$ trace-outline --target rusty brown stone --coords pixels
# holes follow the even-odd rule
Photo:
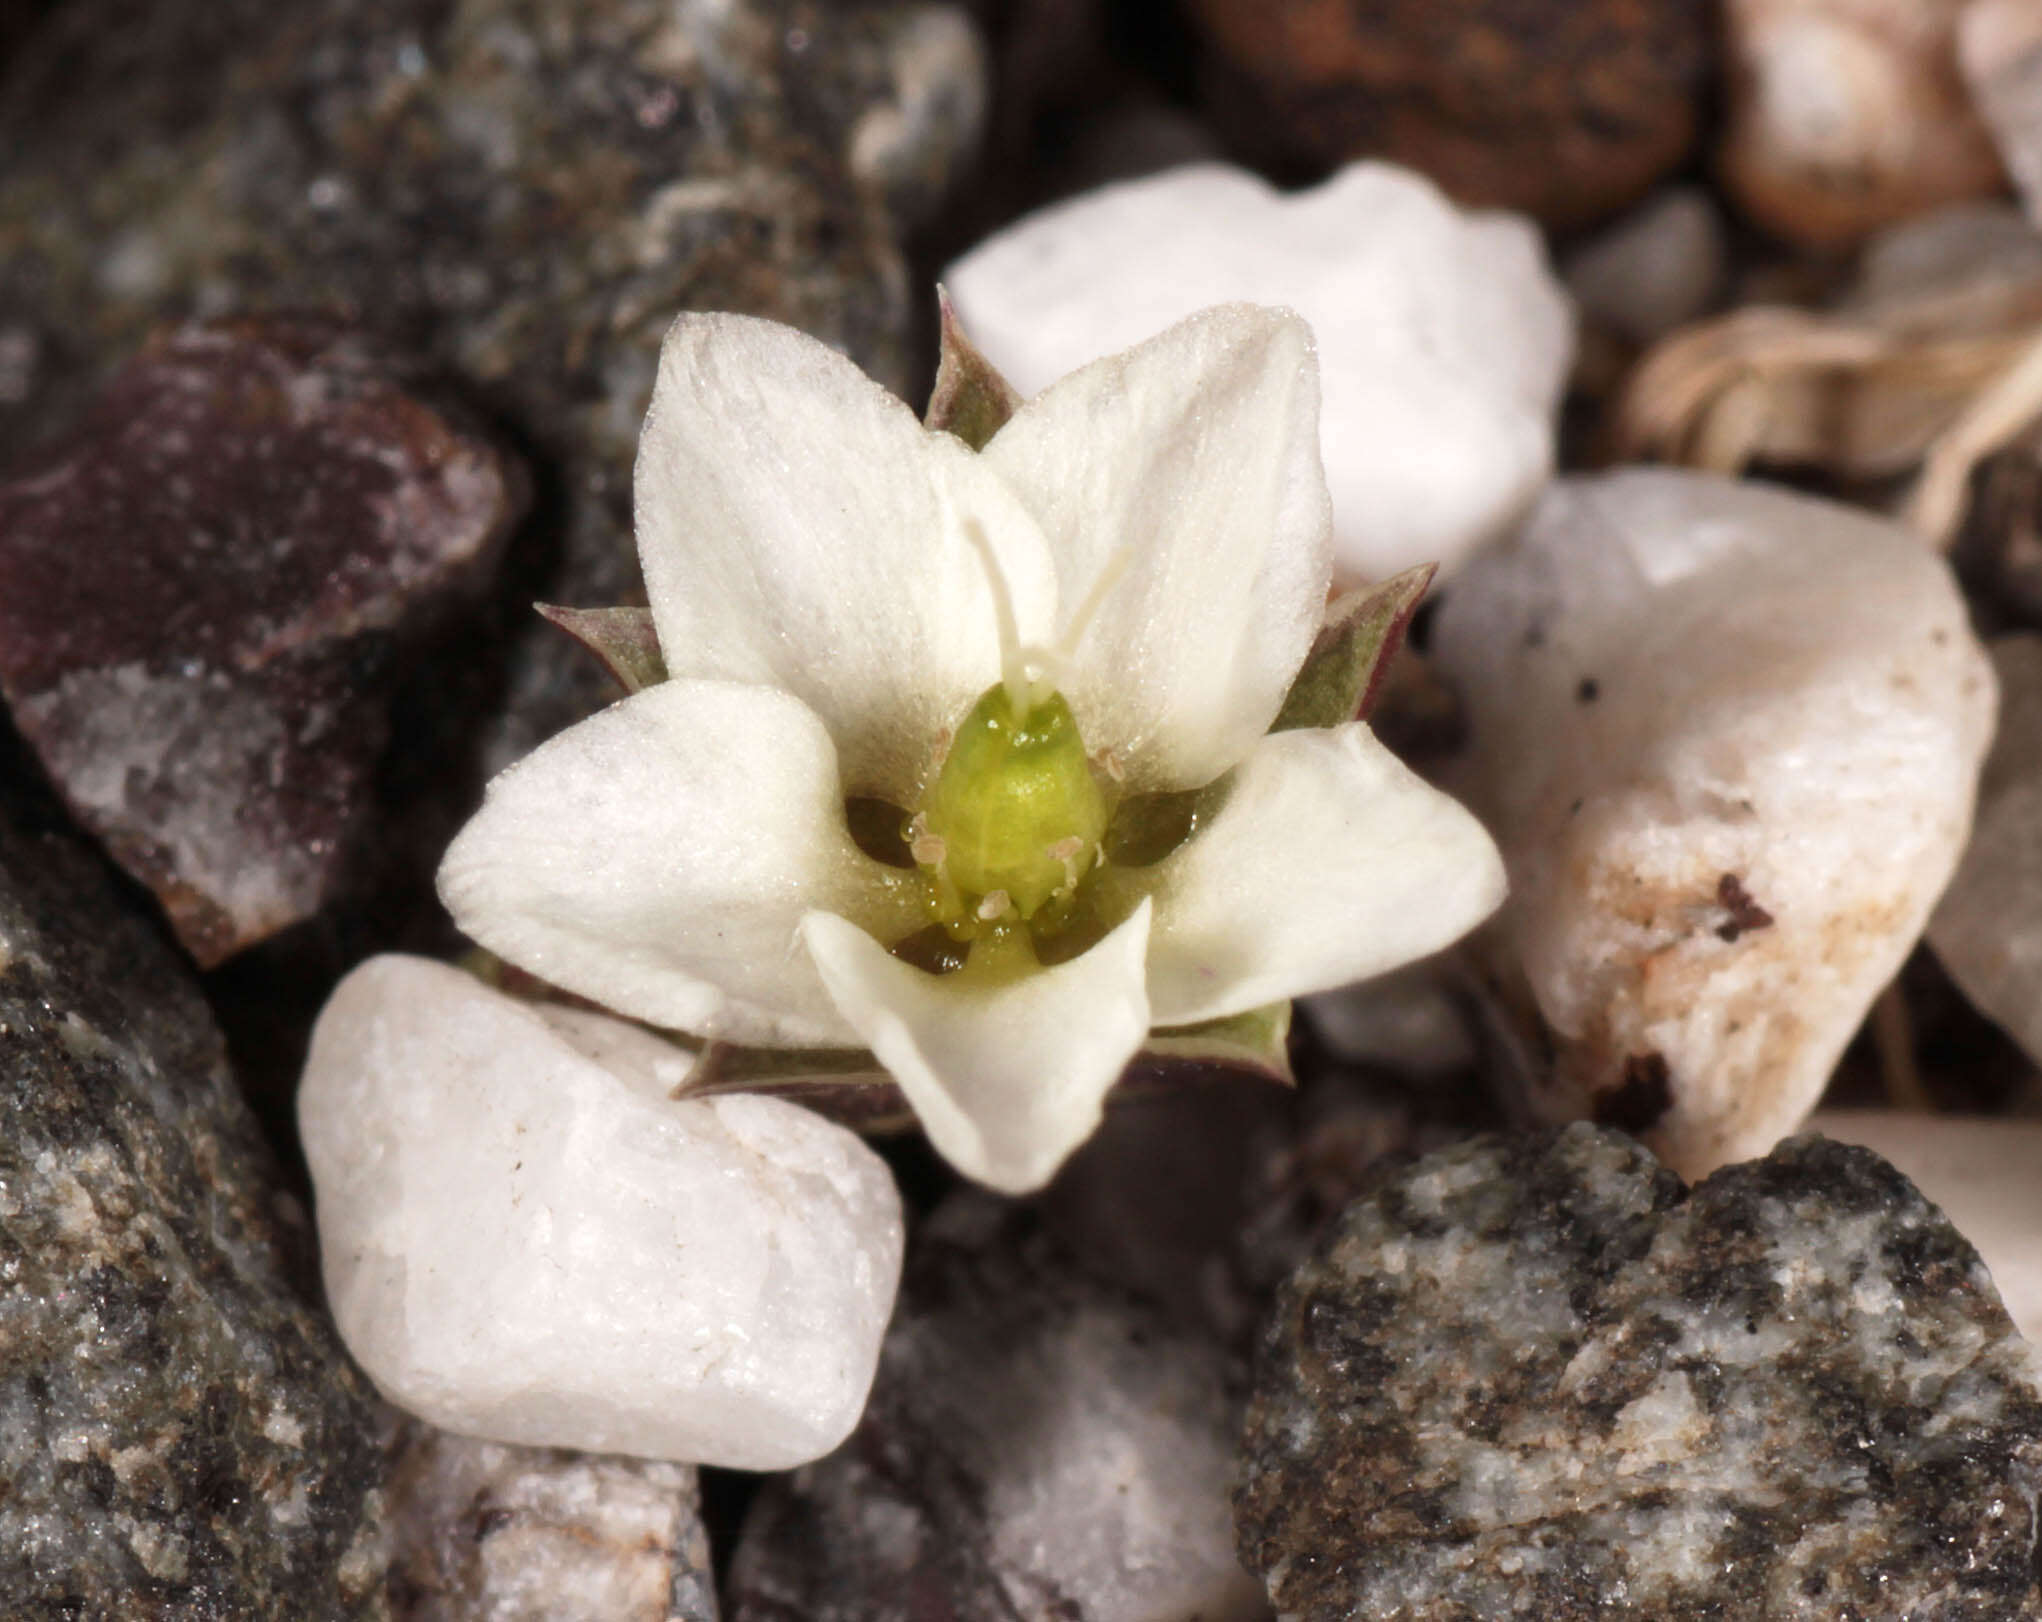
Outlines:
[[[1313,173],[1363,155],[1390,158],[1425,172],[1464,203],[1520,208],[1553,225],[1579,225],[1611,214],[1637,199],[1682,160],[1694,141],[1709,64],[1710,9],[1700,0],[1388,0],[1362,7],[1343,0],[1191,0],[1189,10],[1208,50],[1203,82],[1209,111],[1251,158],[1286,169]]]
[[[1718,162],[1725,187],[1743,211],[1771,232],[1807,247],[1849,248],[1884,226],[2004,188],[2006,172],[1959,72],[1954,33],[1964,0],[1730,0],[1725,8],[1727,109]]]
[[[341,878],[386,734],[384,706],[407,639],[452,590],[479,581],[523,505],[523,475],[499,450],[414,393],[389,360],[334,320],[275,317],[183,328],[156,340],[112,379],[79,424],[0,484],[0,684],[15,721],[75,814],[163,903],[185,947],[205,966],[315,912]]]

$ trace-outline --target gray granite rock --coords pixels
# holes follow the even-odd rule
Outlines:
[[[1976,1253],[1897,1171],[1867,1151],[1806,1137],[1687,1188],[1629,1139],[1585,1124],[1535,1138],[1475,1140],[1420,1161],[1355,1202],[1286,1289],[1268,1331],[1246,1433],[1246,1478],[1235,1502],[1241,1551],[1286,1617],[1414,1622],[1536,1618],[1541,1622],[1785,1622],[2007,1622],[2037,1614],[2038,1497],[2042,1497],[2042,1367],[2012,1329]]]
[[[309,915],[343,884],[371,804],[371,775],[388,737],[387,706],[408,650],[458,596],[475,597],[524,502],[523,470],[470,427],[429,402],[399,366],[352,330],[322,320],[270,316],[166,333],[117,374],[72,431],[41,449],[0,486],[0,693],[74,812],[161,901],[187,948],[205,967]]]
[[[515,581],[513,719],[495,740],[494,768],[610,694],[566,639],[528,620],[533,597],[590,605],[623,601],[638,583],[629,530],[630,469],[662,331],[681,308],[738,309],[804,326],[892,385],[908,383],[913,313],[898,239],[949,187],[974,143],[984,92],[978,38],[958,8],[906,0],[738,0],[731,4],[630,0],[324,0],[165,5],[153,0],[67,0],[0,83],[0,447],[52,416],[157,321],[264,307],[340,304],[433,353],[514,427],[542,470],[541,527]]]
[[[8,1618],[236,1622],[251,1618],[365,1619],[382,1616],[383,1529],[373,1402],[323,1317],[308,1304],[309,1251],[303,1210],[281,1191],[252,1120],[233,1089],[220,1039],[187,972],[134,902],[116,898],[96,859],[66,837],[15,825],[11,802],[25,764],[0,753],[0,1487],[0,1592]]]
[[[394,1551],[390,1587],[395,1622],[716,1622],[718,1613],[695,1468],[687,1465],[476,1442],[393,1415],[389,1503]]]
[[[999,1203],[969,1195],[941,1209],[923,1233],[863,1424],[839,1452],[766,1486],[754,1506],[732,1566],[726,1600],[736,1622],[1010,1622],[1020,1617],[1072,1622],[1149,1622],[1162,1617],[1244,1622],[1267,1615],[1259,1590],[1233,1558],[1225,1507],[1233,1443],[1225,1357],[1216,1342],[1174,1328],[1154,1311],[1087,1279],[1071,1260]]]

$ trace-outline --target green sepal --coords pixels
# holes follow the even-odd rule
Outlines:
[[[964,333],[946,291],[939,286],[940,358],[934,387],[924,421],[928,429],[947,431],[976,451],[984,447],[1021,404],[1021,397]]]
[[[698,1099],[740,1093],[766,1094],[802,1105],[840,1125],[859,1132],[878,1135],[910,1130],[917,1122],[900,1089],[870,1052],[853,1048],[754,1048],[712,1041],[701,1049],[687,1077],[674,1091],[673,1097]]]
[[[674,1091],[673,1097],[699,1099],[741,1093],[766,1094],[797,1103],[849,1129],[868,1135],[888,1135],[914,1129],[919,1124],[898,1086],[867,1050],[848,1048],[765,1049],[712,1041],[702,1048],[685,1080]],[[1287,1085],[1296,1084],[1287,1056],[1292,1004],[1285,1000],[1219,1020],[1153,1031],[1130,1063],[1119,1087],[1169,1086],[1215,1070],[1225,1070]]]
[[[1244,1072],[1286,1085],[1296,1085],[1287,1050],[1293,1003],[1284,1000],[1221,1019],[1152,1031],[1138,1056],[1137,1065],[1160,1065],[1167,1068],[1190,1065]]]
[[[538,603],[533,606],[541,616],[570,635],[598,659],[629,695],[666,680],[668,675],[650,609],[639,607],[581,609]]]
[[[1438,568],[1428,563],[1338,598],[1329,610],[1325,622],[1283,702],[1270,731],[1330,727],[1366,718],[1373,708],[1391,660],[1402,644],[1410,622]]]

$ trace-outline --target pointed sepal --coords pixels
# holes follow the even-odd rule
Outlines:
[[[898,1087],[869,1051],[851,1048],[807,1049],[767,1049],[713,1041],[704,1046],[686,1078],[675,1090],[675,1098],[704,1098],[736,1093],[768,1094],[804,1106],[840,1125],[861,1133],[883,1135],[909,1130],[916,1124],[914,1114]]]
[[[1151,1031],[1135,1061],[1136,1072],[1168,1074],[1185,1065],[1230,1070],[1289,1086],[1296,1085],[1287,1052],[1293,1005],[1286,999],[1221,1019]]]
[[[630,694],[667,680],[667,672],[650,609],[639,607],[580,609],[540,603],[533,605],[541,616],[573,637],[602,663],[611,676]]]
[[[1402,644],[1409,625],[1437,570],[1436,564],[1425,564],[1339,598],[1328,611],[1327,618],[1269,730],[1273,732],[1312,727],[1329,727],[1367,718],[1373,708],[1390,662]]]
[[[946,291],[938,287],[941,353],[936,379],[924,421],[926,428],[949,432],[976,451],[983,448],[1019,407],[1022,397],[977,348],[963,330]]]

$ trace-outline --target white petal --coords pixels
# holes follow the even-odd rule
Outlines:
[[[1085,366],[1024,405],[981,453],[1035,513],[1055,557],[1068,616],[1119,550],[1128,548],[1128,568],[1083,637],[1065,690],[1089,746],[1114,748],[1137,789],[1202,785],[1242,758],[1268,727],[1322,617],[1330,572],[1330,505],[1317,442],[1318,376],[1308,327],[1290,312],[1234,304],[1203,312],[1129,352]]]
[[[1156,1023],[1169,1025],[1222,1017],[1267,1003],[1365,979],[1440,949],[1479,923],[1499,904],[1506,889],[1502,861],[1492,841],[1469,811],[1410,772],[1360,722],[1332,729],[1305,729],[1269,735],[1241,766],[1230,797],[1213,822],[1158,866],[1150,984]]]
[[[1007,578],[1023,640],[1043,639],[1054,614],[1057,581],[1044,542],[1024,509],[958,440],[925,431],[910,410],[829,347],[780,324],[733,315],[684,315],[668,333],[636,463],[636,524],[647,592],[669,672],[777,685],[799,697],[825,721],[841,753],[846,781],[856,791],[910,799],[938,739],[1000,675],[998,634],[984,567],[965,535],[968,523],[980,525]]]
[[[1295,309],[1313,325],[1324,390],[1320,433],[1335,519],[1337,566],[1354,585],[1434,561],[1450,574],[1477,544],[1510,525],[1546,483],[1553,459],[1554,420],[1573,353],[1573,315],[1532,221],[1500,211],[1462,211],[1423,176],[1391,164],[1363,159],[1309,189],[1284,191],[1233,165],[1202,162],[1102,187],[1013,222],[946,269],[944,279],[971,336],[1018,388],[1030,394],[1095,357],[1121,350],[1200,308],[1238,299]]]
[[[895,919],[892,874],[854,847],[846,828],[834,751],[819,719],[786,693],[735,683],[674,680],[639,692],[553,739],[491,782],[484,805],[450,847],[439,874],[440,894],[460,927],[481,944],[547,980],[619,1011],[666,1026],[746,1042],[824,1045],[852,1041],[795,937],[802,914],[819,907],[842,911],[882,929]],[[901,914],[901,934],[922,920]]]
[[[963,1173],[1001,1192],[1020,1195],[1042,1186],[1101,1119],[1104,1098],[1150,1029],[1143,967],[1150,929],[1150,907],[1147,902],[1083,956],[994,989],[921,971],[893,957],[864,931],[840,917],[818,912],[803,920],[802,935],[838,1007],[899,1084],[934,1146]]]

